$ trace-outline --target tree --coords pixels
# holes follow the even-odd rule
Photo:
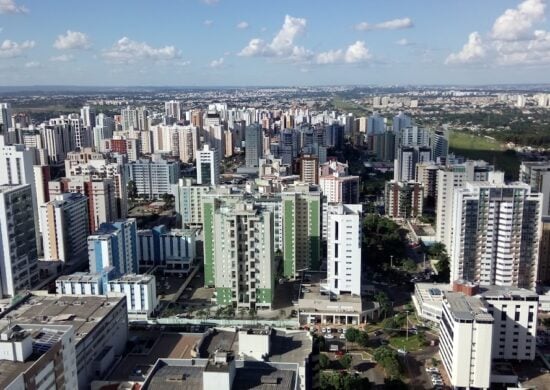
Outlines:
[[[345,335],[347,341],[352,343],[356,342],[357,339],[360,332],[358,329],[354,328],[348,328]]]
[[[376,362],[380,364],[385,370],[387,375],[391,378],[395,378],[399,376],[400,372],[400,366],[396,351],[386,346],[383,346],[378,348],[374,351],[373,356]]]
[[[134,181],[133,180],[129,180],[127,184],[127,188],[128,196],[133,200],[138,197],[137,187]]]
[[[408,272],[414,272],[417,270],[417,266],[413,259],[407,258],[407,259],[403,261],[403,269]]]
[[[352,356],[348,354],[343,355],[339,361],[339,363],[343,369],[347,369],[351,366],[352,360]]]
[[[444,257],[440,258],[438,262],[434,265],[438,273],[437,276],[437,280],[441,282],[449,282],[450,278],[450,262],[448,256],[445,255]]]
[[[375,301],[379,303],[380,309],[380,315],[384,314],[384,319],[389,314],[391,314],[391,303],[386,293],[381,291],[377,293],[376,293],[374,297]]]
[[[319,361],[320,369],[323,370],[328,368],[330,364],[330,359],[325,354],[321,353],[319,355]]]
[[[428,252],[429,256],[433,258],[440,258],[441,255],[445,255],[447,254],[445,245],[443,243],[437,242],[435,243],[429,247]]]
[[[369,338],[368,333],[364,331],[360,331],[356,339],[356,341],[359,345],[363,347],[367,347],[368,345]]]

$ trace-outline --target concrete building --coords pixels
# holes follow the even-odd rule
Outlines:
[[[416,170],[415,181],[421,184],[425,189],[424,193],[424,197],[426,200],[430,199],[434,205],[437,198],[437,180],[438,172],[442,166],[433,162],[424,162],[416,164]]]
[[[186,274],[190,272],[196,257],[196,241],[197,229],[178,229],[168,230],[163,224],[152,229],[137,231],[137,253],[140,273],[144,272],[155,266],[160,266],[163,270],[164,274]]]
[[[452,233],[453,207],[453,196],[455,189],[462,188],[467,181],[487,181],[489,173],[494,170],[493,166],[484,161],[475,161],[469,160],[462,164],[454,164],[446,167],[442,167],[437,173],[436,228],[436,239],[446,245],[448,253],[450,250]]]
[[[493,327],[494,319],[485,306],[479,299],[456,292],[449,292],[444,295],[441,321],[440,326],[440,355],[452,386],[456,388],[470,388],[489,389],[491,381],[491,366],[492,360],[491,353],[493,341]]]
[[[541,234],[540,243],[538,264],[537,279],[537,284],[541,283],[545,284],[550,282],[550,216],[543,216],[541,220]]]
[[[137,247],[137,225],[135,219],[131,218],[129,219],[116,221],[111,223],[103,223],[96,232],[88,237],[88,255],[90,264],[89,268],[91,273],[100,273],[103,269],[111,267],[115,268],[120,275],[138,272]]]
[[[2,328],[0,335],[0,369],[0,387],[6,390],[33,389],[52,389],[57,388],[76,389],[78,385],[75,344],[74,339],[75,335],[73,327],[69,325],[46,325],[14,323],[10,321],[2,320],[0,324]]]
[[[209,145],[204,145],[202,150],[197,151],[196,162],[197,182],[198,184],[214,186],[219,183],[220,167],[220,162],[218,154],[215,150],[210,149]]]
[[[173,186],[173,192],[175,199],[175,207],[177,215],[181,222],[182,227],[202,225],[202,196],[212,188],[208,185],[202,185],[196,184],[195,180],[188,178],[181,178],[177,184]]]
[[[87,243],[87,238],[89,234],[88,213],[88,200],[84,195],[77,193],[64,193],[54,197],[54,199],[44,204],[40,208],[40,219],[44,252],[44,258],[47,260],[59,260],[65,263],[69,262],[76,261],[78,257],[86,257]]]
[[[297,183],[284,189],[281,194],[282,212],[283,246],[284,276],[291,278],[297,277],[299,271],[308,269],[319,270],[321,259],[321,194],[318,187],[302,183]]]
[[[432,153],[430,148],[426,146],[401,146],[397,149],[396,158],[394,161],[394,180],[399,181],[407,181],[414,180],[416,172],[416,165],[420,163],[432,161]]]
[[[319,159],[316,155],[302,155],[299,160],[299,164],[300,180],[305,183],[312,184],[319,184]]]
[[[65,296],[42,294],[36,293],[27,297],[20,305],[3,315],[3,320],[9,315],[11,323],[24,324],[29,324],[33,326],[41,326],[45,329],[54,329],[60,326],[72,328],[73,334],[68,334],[69,338],[75,345],[75,357],[71,355],[71,360],[76,364],[77,386],[67,387],[67,381],[64,388],[72,388],[87,389],[93,380],[102,379],[110,370],[117,358],[125,352],[128,335],[128,324],[126,298],[120,296],[116,297],[94,296]],[[49,356],[46,363],[50,366],[59,362]],[[66,351],[70,355],[70,346]]]
[[[204,260],[205,284],[216,288],[216,300],[219,305],[231,305],[253,309],[260,308],[271,308],[272,301],[274,296],[275,276],[273,228],[273,217],[272,213],[255,205],[251,202],[244,201],[231,204],[219,201],[214,198],[206,198],[203,203],[204,223],[203,227],[204,243]]]
[[[413,181],[405,182],[397,182],[394,180],[386,182],[385,195],[386,215],[392,218],[400,219],[409,218],[416,218],[422,215],[424,195],[424,188],[422,184]]]
[[[107,286],[110,270],[105,270],[105,272],[96,273],[82,272],[77,272],[72,274],[59,276],[56,280],[56,294],[61,295],[105,295],[107,292]]]
[[[451,280],[463,279],[472,282],[491,285],[522,287],[532,289],[536,287],[540,235],[541,203],[541,195],[532,193],[529,186],[523,183],[504,184],[503,175],[491,174],[488,182],[467,182],[465,187],[454,190],[453,206],[452,235],[450,251],[451,267]]]
[[[361,249],[362,237],[362,205],[342,204],[328,205],[327,261],[327,279],[328,289],[333,293],[337,295],[344,294],[361,295],[362,257]]]
[[[30,289],[38,283],[38,273],[37,250],[32,197],[30,184],[12,186],[0,185],[0,291],[3,297],[8,297],[12,298],[26,290]]]
[[[426,320],[439,324],[442,316],[444,293],[452,291],[452,286],[447,283],[415,283],[415,291],[412,298],[417,314]]]
[[[542,195],[542,206],[541,210],[542,216],[550,216],[550,161],[537,161],[533,162],[523,161],[520,166],[519,181],[528,184],[533,192],[540,192]]]
[[[150,199],[156,199],[160,198],[165,194],[172,194],[172,185],[176,184],[180,177],[180,166],[179,162],[160,159],[139,159],[141,160],[130,162],[125,164],[126,176],[127,182],[132,181],[139,196],[144,196]]]
[[[319,182],[320,188],[327,203],[339,203],[354,204],[359,202],[359,196],[360,180],[359,176],[352,176],[347,174],[347,163],[346,168],[343,173],[337,170],[326,169],[320,168],[320,173]],[[337,163],[335,162],[331,162],[326,164]]]
[[[259,166],[259,159],[263,156],[262,137],[263,131],[259,124],[255,123],[250,125],[246,127],[245,132],[245,166],[251,168]]]
[[[276,179],[287,176],[291,174],[291,169],[290,165],[283,164],[282,159],[275,158],[273,155],[267,155],[259,159],[259,179]]]
[[[110,280],[107,285],[107,289],[108,293],[117,293],[126,295],[128,316],[129,320],[146,320],[151,318],[152,314],[157,310],[159,302],[157,297],[156,288],[156,279],[154,275],[147,275],[127,274],[117,279]]]

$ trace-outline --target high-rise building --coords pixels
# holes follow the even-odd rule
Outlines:
[[[259,124],[255,123],[246,127],[245,134],[245,143],[246,147],[245,152],[245,166],[251,168],[258,167],[259,163],[259,159],[263,156],[262,137],[263,131]]]
[[[439,129],[433,131],[430,135],[430,143],[432,150],[432,157],[434,161],[441,157],[445,157],[448,155],[449,145],[448,137],[448,133],[446,129]]]
[[[0,127],[1,127],[4,134],[5,135],[6,135],[8,131],[12,126],[12,113],[11,104],[9,103],[0,103]]]
[[[535,289],[536,283],[541,213],[541,194],[532,193],[528,184],[520,183],[504,184],[502,172],[498,175],[490,173],[489,182],[467,182],[463,188],[455,189],[453,199],[452,233],[450,250],[451,266],[451,280],[463,279],[471,282],[489,285],[509,286]]]
[[[165,102],[165,116],[171,118],[175,119],[176,121],[180,121],[182,118],[182,113],[181,102],[176,100],[170,100],[172,101]]]
[[[100,273],[106,268],[112,267],[121,275],[138,272],[137,243],[137,226],[135,218],[124,219],[109,223],[102,224],[98,230],[88,237],[88,244],[89,268],[91,273]]]
[[[214,186],[219,183],[220,167],[220,162],[218,154],[215,150],[210,149],[209,145],[205,144],[202,150],[197,151],[196,161],[197,183],[200,184]]]
[[[380,134],[385,132],[385,118],[381,116],[376,112],[375,112],[370,116],[368,117],[367,126],[367,132],[369,135]]]
[[[432,161],[431,148],[427,146],[402,146],[398,148],[396,158],[394,161],[394,180],[399,181],[410,181],[415,179],[416,165],[419,163]]]
[[[129,106],[126,108],[121,110],[121,119],[122,129],[123,131],[127,131],[139,128],[138,123],[138,117],[137,110]]]
[[[200,185],[195,183],[193,179],[187,178],[181,178],[177,184],[173,186],[173,192],[175,199],[175,207],[177,215],[181,221],[181,226],[195,226],[202,225],[202,195],[208,192],[211,187],[207,185]]]
[[[491,381],[491,367],[492,359],[491,354],[493,339],[493,316],[489,314],[484,304],[477,298],[465,295],[458,292],[447,292],[443,300],[442,318],[440,324],[440,354],[451,384],[455,388],[468,388],[489,389]]]
[[[48,183],[49,194],[49,198],[53,199],[55,195],[59,195],[65,192],[75,192],[85,195],[88,200],[88,213],[89,231],[93,232],[99,227],[101,223],[111,222],[118,218],[119,213],[117,205],[116,190],[115,184],[112,179],[107,178],[99,179],[91,179],[87,176],[72,176],[71,178],[54,180]]]
[[[359,202],[359,176],[352,176],[347,174],[347,164],[339,163],[335,161],[325,163],[321,166],[320,171],[319,185],[327,203],[335,203],[354,204]],[[345,166],[344,170],[332,169],[330,168],[331,164],[333,166]]]
[[[402,112],[399,112],[398,115],[394,116],[392,124],[393,128],[393,132],[396,134],[400,133],[402,129],[413,126],[412,125],[412,119],[408,116]]]
[[[80,111],[81,111],[82,125],[87,128],[95,127],[96,123],[96,115],[95,108],[89,106],[85,106],[83,107],[82,107]]]
[[[312,184],[319,184],[319,159],[316,155],[306,154],[301,156],[299,160],[300,176],[300,180],[305,183]]]
[[[157,199],[161,197],[165,194],[172,194],[172,185],[176,184],[180,177],[180,164],[176,161],[170,161],[162,159],[142,159],[127,163],[124,167],[126,174],[126,178],[127,182],[133,181],[138,196],[145,196],[151,199]]]
[[[550,282],[550,216],[542,216],[541,220],[542,228],[540,242],[539,255],[537,277],[537,283],[546,283]]]
[[[37,249],[31,186],[27,184],[21,185],[0,185],[0,290],[3,297],[14,297],[23,291],[31,289],[38,281]]]
[[[533,192],[540,192],[542,195],[542,216],[550,216],[550,161],[537,161],[533,162],[523,161],[520,166],[519,181],[528,184]]]
[[[407,182],[401,181],[400,182],[392,180],[387,182],[385,188],[385,195],[386,215],[391,218],[403,219],[406,218],[416,218],[422,215],[423,208],[424,186],[420,183],[412,181]]]
[[[437,193],[437,179],[438,173],[441,167],[440,165],[430,161],[431,162],[424,162],[416,164],[416,170],[415,181],[423,185],[424,187],[424,198],[429,199],[435,204]]]
[[[66,154],[74,148],[72,144],[72,131],[69,125],[63,124],[50,124],[40,129],[46,148],[49,161],[49,164],[56,165],[63,163]]]
[[[309,269],[318,270],[320,266],[321,256],[320,252],[321,236],[321,193],[317,186],[299,183],[288,187],[281,194],[282,209],[283,251],[283,272],[286,277],[293,278],[297,276],[300,271]]]
[[[272,213],[256,205],[252,202],[240,201],[233,204],[223,203],[212,197],[204,201],[204,233],[205,284],[216,288],[216,300],[219,305],[231,305],[253,309],[260,308],[270,308],[274,297],[275,276],[273,230],[274,225]]]
[[[338,204],[328,205],[327,264],[327,282],[329,290],[335,294],[348,294],[361,295],[362,256],[361,252],[362,234],[362,205]]]
[[[52,200],[40,206],[40,220],[44,251],[44,258],[47,260],[59,260],[63,262],[67,262],[74,261],[86,252],[87,248],[87,237],[89,233],[88,214],[88,204],[87,199],[84,195],[77,193],[65,193],[55,196]]]
[[[448,253],[450,250],[452,233],[453,207],[453,194],[455,189],[462,188],[467,181],[488,181],[489,173],[493,171],[493,166],[484,161],[480,160],[476,161],[469,160],[462,164],[456,164],[440,168],[437,173],[436,196],[436,239],[446,245]]]

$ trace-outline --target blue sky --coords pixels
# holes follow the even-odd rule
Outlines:
[[[437,84],[550,83],[550,34],[549,11],[545,0],[353,0],[276,0],[168,0],[156,1],[134,0],[0,0],[0,85],[162,85],[187,86],[232,85]]]

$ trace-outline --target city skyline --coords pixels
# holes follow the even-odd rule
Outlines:
[[[545,0],[465,1],[458,3],[393,1],[381,3],[344,1],[339,3],[340,13],[328,2],[278,2],[277,7],[240,0],[181,0],[157,5],[149,1],[86,2],[15,0],[0,0],[0,69],[5,76],[2,86],[42,85],[201,86],[232,85],[236,86],[285,85],[388,84],[486,84],[550,82],[545,68],[550,64],[550,37]]]

